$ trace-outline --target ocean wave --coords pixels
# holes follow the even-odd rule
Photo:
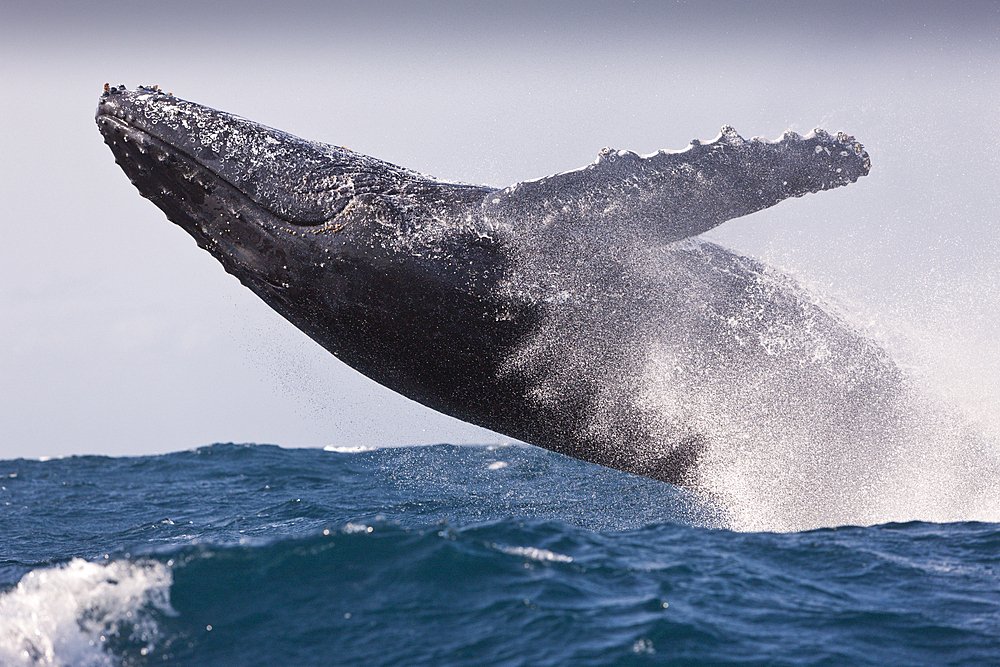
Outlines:
[[[995,567],[1000,528],[989,524],[905,524],[787,534],[743,534],[664,524],[621,532],[600,533],[556,521],[528,521],[511,518],[476,524],[404,527],[392,522],[352,523],[310,534],[244,545],[200,543],[97,563],[75,560],[57,567],[36,570],[0,598],[2,619],[19,619],[3,636],[4,664],[100,665],[157,664],[212,666],[271,664],[322,665],[558,665],[648,664],[653,657],[668,664],[689,664],[860,665],[942,664],[986,664],[999,646],[1000,606]]]
[[[1000,525],[985,523],[914,523],[782,533],[742,533],[710,527],[718,517],[711,505],[672,487],[533,449],[437,446],[344,453],[259,446],[221,445],[168,455],[125,460],[97,457],[0,463],[4,508],[0,524],[0,665],[172,665],[198,667],[254,665],[607,665],[611,664],[826,665],[990,664],[1000,652]]]

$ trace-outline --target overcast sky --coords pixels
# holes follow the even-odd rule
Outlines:
[[[802,3],[610,2],[215,3],[207,15],[202,2],[132,2],[32,2],[4,8],[0,17],[0,118],[3,124],[0,175],[0,459],[92,453],[119,455],[164,452],[227,441],[303,446],[507,441],[502,437],[440,416],[369,382],[333,358],[263,304],[131,186],[100,137],[92,118],[103,84],[146,84],[316,140],[341,145],[439,177],[498,186],[586,165],[606,146],[647,153],[714,138],[724,123],[746,136],[777,138],[788,128],[805,133],[817,126],[856,135],[872,155],[873,173],[853,186],[793,201],[722,226],[710,238],[771,262],[844,304],[848,315],[877,336],[920,378],[996,429],[1000,385],[1000,250],[995,229],[1000,202],[1000,8],[997,3],[830,3],[826,15]]]

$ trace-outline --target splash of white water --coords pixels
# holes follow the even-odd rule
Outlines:
[[[160,562],[116,560],[101,564],[76,559],[59,566],[31,571],[13,588],[0,595],[0,664],[12,666],[109,667],[117,662],[109,650],[109,643],[126,642],[142,655],[148,654],[161,638],[156,616],[174,614],[169,601],[169,593],[172,577],[169,567]]]

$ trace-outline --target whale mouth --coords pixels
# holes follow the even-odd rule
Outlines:
[[[124,105],[111,105],[106,96],[101,99],[95,119],[100,132],[116,157],[116,161],[143,195],[159,205],[177,197],[198,205],[203,204],[203,194],[209,193],[222,183],[255,204],[269,210],[265,203],[259,201],[250,193],[206,164],[204,150],[200,160],[194,151],[186,150],[181,142],[170,140],[155,131],[156,127],[143,122]],[[166,180],[170,180],[175,187],[167,187]]]
[[[289,287],[288,277],[283,269],[284,263],[271,261],[278,244],[275,235],[279,233],[280,223],[245,192],[211,170],[194,157],[114,114],[99,113],[96,120],[105,142],[111,149],[119,165],[142,195],[164,211],[169,219],[189,233],[201,247],[213,254],[231,274],[247,277],[279,290]]]
[[[205,201],[223,184],[233,191],[231,195],[248,198],[246,193],[208,169],[196,159],[169,143],[165,142],[117,115],[99,113],[96,120],[105,142],[111,149],[119,165],[142,195],[166,211],[171,220],[193,235],[204,248],[214,240],[203,212]]]

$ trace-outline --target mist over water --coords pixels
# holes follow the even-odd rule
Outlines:
[[[709,479],[716,475],[716,487],[734,512],[734,527],[741,529],[794,530],[848,524],[865,525],[914,520],[943,522],[1000,521],[1000,422],[996,408],[1000,403],[996,349],[990,334],[994,324],[976,314],[998,297],[991,269],[973,277],[915,274],[908,280],[914,292],[909,303],[880,304],[877,298],[865,303],[843,296],[849,289],[816,282],[801,287],[826,310],[882,348],[902,375],[901,388],[890,402],[857,414],[857,422],[840,433],[817,428],[823,421],[806,418],[795,424],[779,424],[749,410],[730,411],[724,397],[718,404],[739,433],[752,442],[745,457],[729,455],[709,466]],[[807,390],[798,395],[812,413],[827,409],[826,396]]]
[[[868,525],[894,521],[922,520],[939,522],[1000,520],[1000,384],[1000,360],[995,343],[997,321],[989,314],[1000,295],[995,264],[978,265],[970,253],[969,264],[949,273],[940,270],[937,259],[924,270],[899,277],[895,288],[882,295],[850,284],[835,285],[788,266],[782,267],[831,313],[884,349],[904,378],[903,391],[890,406],[869,413],[850,431],[837,435],[815,429],[816,423],[807,419],[791,430],[738,410],[735,429],[754,442],[748,460],[731,456],[713,467],[720,495],[732,497],[733,526],[742,529],[790,530],[847,524]],[[804,393],[815,409],[823,410],[823,396]],[[786,252],[769,252],[778,267],[790,260]]]
[[[973,396],[955,394],[939,371],[957,372],[942,363],[948,354],[969,355],[961,339],[937,350],[937,360],[922,358],[934,332],[925,330],[921,339],[906,341],[915,329],[857,310],[814,285],[807,287],[771,267],[698,240],[662,245],[651,239],[623,239],[613,229],[569,255],[529,245],[517,284],[535,285],[556,306],[543,327],[509,362],[517,371],[536,378],[531,387],[538,402],[556,404],[577,393],[582,382],[596,396],[581,434],[611,442],[638,426],[653,436],[645,445],[639,438],[615,445],[604,455],[614,461],[615,446],[637,460],[653,458],[694,437],[707,445],[690,484],[725,510],[720,526],[738,530],[794,531],[841,525],[865,525],[914,520],[946,522],[1000,520],[1000,455],[993,423],[980,419],[998,397],[986,386]],[[881,340],[878,331],[893,331],[893,339]]]

